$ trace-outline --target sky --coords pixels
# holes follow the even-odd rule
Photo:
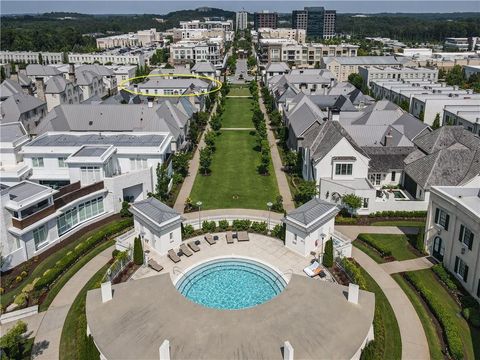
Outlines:
[[[203,6],[215,7],[235,11],[243,8],[251,12],[266,9],[279,12],[289,12],[294,9],[300,9],[306,6],[323,6],[328,9],[334,9],[341,13],[364,13],[397,12],[419,13],[430,12],[444,13],[453,12],[480,12],[480,0],[455,1],[419,0],[415,1],[403,0],[363,1],[359,0],[315,1],[291,0],[259,1],[254,0],[198,1],[169,0],[138,1],[116,0],[91,1],[75,0],[52,1],[44,0],[20,0],[10,1],[2,0],[0,10],[2,15],[11,14],[30,14],[48,12],[57,12],[61,11],[91,14],[140,14],[145,13],[162,15],[172,11],[184,9],[193,9]]]

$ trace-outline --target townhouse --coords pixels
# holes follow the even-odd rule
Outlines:
[[[42,52],[20,51],[10,51],[0,51],[0,62],[3,63],[12,63],[10,62],[29,64],[59,64],[63,63],[64,58],[64,54],[61,52]]]
[[[401,81],[401,79],[410,79],[418,81],[429,81],[436,82],[438,79],[438,69],[434,69],[408,66],[404,67],[394,66],[359,66],[358,71],[363,80],[363,85],[370,89],[371,85],[371,82],[375,80],[396,80]]]
[[[0,124],[0,174],[1,184],[10,186],[28,178],[31,174],[31,169],[23,160],[23,155],[19,152],[25,144],[30,141],[29,135],[21,122],[13,122],[9,123],[4,123]]]
[[[170,45],[170,57],[169,62],[174,65],[182,65],[205,61],[211,62],[214,66],[219,67],[223,65],[223,41],[220,39],[213,39],[213,38],[206,41],[192,41],[184,40]]]
[[[444,113],[442,124],[447,125],[458,125],[462,126],[469,131],[480,136],[480,104],[476,104],[462,105],[459,106],[455,105],[445,105],[443,109],[443,115]]]

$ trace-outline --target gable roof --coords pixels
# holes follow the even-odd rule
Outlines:
[[[45,65],[35,64],[30,64],[26,66],[26,72],[27,76],[40,76],[38,77],[51,76],[62,75],[62,73],[55,67]]]
[[[318,198],[313,198],[313,199],[304,204],[297,208],[287,213],[286,219],[292,219],[300,223],[305,226],[311,225],[310,227],[316,226],[320,226],[324,224],[334,217],[340,210],[336,205]]]
[[[198,62],[192,67],[192,71],[197,72],[215,72],[216,70],[212,63],[210,62]]]
[[[151,197],[144,200],[132,204],[132,208],[143,214],[155,222],[161,224],[168,221],[180,216],[180,213],[169,207],[155,198]]]
[[[65,79],[63,76],[53,76],[46,82],[45,93],[58,94],[64,92],[66,88],[68,83],[70,83],[70,81]]]
[[[1,116],[1,122],[4,123],[8,122],[19,121],[21,115],[27,112],[35,109],[42,106],[46,105],[46,103],[33,96],[25,94],[23,92],[12,95],[5,100],[1,102],[0,106]]]
[[[265,70],[268,72],[284,72],[282,73],[288,72],[286,73],[290,72],[290,68],[287,63],[281,62],[272,62],[274,63],[270,63],[267,65]]]
[[[6,98],[12,95],[23,92],[23,90],[21,86],[18,82],[8,79],[6,79],[1,83],[0,88],[0,97],[2,98]]]

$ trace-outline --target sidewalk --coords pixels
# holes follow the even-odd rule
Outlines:
[[[264,115],[267,122],[267,133],[269,144],[270,145],[272,162],[274,169],[280,194],[283,199],[283,206],[286,211],[290,211],[296,208],[295,207],[290,189],[286,175],[282,169],[283,165],[282,163],[277,145],[277,143],[272,130],[270,126],[268,126],[269,118],[261,96],[260,89],[259,90],[259,102],[260,108]]]
[[[377,226],[355,225],[336,225],[335,229],[348,237],[353,240],[357,238],[360,233],[383,234],[418,234],[418,228],[414,227],[406,227],[384,226]]]
[[[384,271],[390,274],[409,271],[415,271],[420,270],[427,269],[433,266],[435,264],[430,261],[428,256],[424,257],[413,259],[401,261],[396,261],[380,264]]]
[[[367,255],[353,246],[352,255],[361,267],[362,266],[377,283],[385,294],[395,314],[400,331],[402,344],[402,359],[429,359],[430,357],[428,344],[422,324],[414,308],[401,288],[383,268]]]
[[[59,358],[59,349],[61,336],[64,323],[69,310],[73,302],[81,290],[94,274],[100,270],[111,258],[111,254],[115,246],[111,246],[96,256],[83,267],[67,282],[54,299],[47,311],[45,312],[36,334],[32,358],[37,359],[48,359],[50,360]]]

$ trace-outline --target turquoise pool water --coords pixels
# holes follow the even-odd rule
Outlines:
[[[176,287],[179,292],[187,298],[194,302],[207,307],[222,309],[240,309],[252,307],[263,303],[278,295],[285,288],[286,283],[282,276],[272,269],[258,262],[249,259],[229,258],[209,261],[190,270],[177,282]]]

